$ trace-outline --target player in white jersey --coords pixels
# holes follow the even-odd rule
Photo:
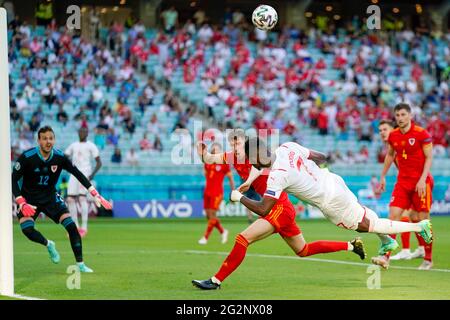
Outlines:
[[[65,153],[86,177],[91,181],[102,165],[98,149],[94,143],[87,141],[88,133],[88,128],[80,128],[78,133],[79,135],[79,141],[73,143],[66,149]],[[81,185],[75,177],[71,175],[68,182],[67,201],[70,213],[72,217],[79,229],[79,233],[83,237],[87,234],[88,212],[87,190]],[[80,210],[82,221],[81,228],[78,222],[78,207]],[[91,163],[94,158],[96,165],[93,171]]]
[[[246,155],[249,161],[256,168],[239,190],[233,190],[230,197],[232,201],[238,201],[256,214],[263,216],[270,212],[280,195],[284,191],[319,208],[328,219],[337,226],[359,232],[369,232],[378,234],[382,243],[379,253],[387,252],[398,247],[397,241],[386,235],[410,231],[419,232],[428,243],[432,241],[431,223],[426,219],[418,223],[411,223],[382,219],[372,210],[359,204],[356,197],[349,189],[341,177],[328,171],[328,169],[322,169],[317,165],[326,162],[326,156],[318,152],[310,150],[296,143],[291,142],[285,143],[276,149],[275,154],[271,154],[262,140],[258,138],[251,138],[246,141],[245,148]],[[241,191],[259,175],[263,172],[262,168],[271,168],[267,182],[267,189],[261,201],[254,201],[242,195]]]

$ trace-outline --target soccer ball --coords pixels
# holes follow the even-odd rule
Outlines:
[[[253,12],[252,17],[252,21],[255,26],[259,29],[264,30],[271,30],[276,24],[278,20],[278,15],[275,9],[272,7],[268,5],[259,5]]]

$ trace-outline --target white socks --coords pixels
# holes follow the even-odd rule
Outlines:
[[[422,231],[422,227],[416,223],[410,223],[397,221],[393,221],[388,219],[375,219],[371,220],[369,232],[385,234],[396,234],[406,232],[418,232]]]
[[[354,247],[350,242],[347,242],[348,246],[347,251],[353,251]]]

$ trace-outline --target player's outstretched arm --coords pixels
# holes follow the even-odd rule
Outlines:
[[[212,154],[207,151],[207,147],[205,143],[201,142],[197,142],[197,152],[199,156],[203,163],[210,164],[223,164],[225,163],[224,158],[224,153]]]
[[[73,165],[69,158],[65,155],[65,160],[63,165],[63,169],[64,169],[76,177],[79,182],[87,189],[93,197],[96,203],[97,207],[103,207],[108,210],[112,210],[112,205],[106,200],[101,196],[88,179],[77,167]]]
[[[327,156],[324,154],[320,152],[314,150],[310,150],[310,153],[308,159],[312,160],[314,162],[319,166],[326,163],[327,161]]]
[[[385,157],[384,164],[380,178],[380,191],[384,192],[386,187],[386,178],[385,180],[386,175],[395,159],[395,151],[389,143],[387,153]]]
[[[238,191],[242,192],[246,192],[250,187],[253,182],[263,173],[263,170],[259,170],[253,166],[252,166],[249,176],[245,182],[241,184],[238,188]]]
[[[261,216],[265,216],[270,213],[270,212],[277,201],[277,199],[270,197],[265,197],[260,201],[252,200],[243,195],[237,190],[233,190],[230,196],[230,200],[234,202],[240,202],[251,211]]]

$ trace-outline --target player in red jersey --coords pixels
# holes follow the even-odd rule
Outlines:
[[[396,160],[399,172],[390,203],[390,219],[395,220],[400,220],[403,212],[411,208],[410,218],[412,222],[417,222],[425,219],[429,219],[429,215],[432,201],[433,179],[430,172],[432,161],[432,144],[430,134],[424,129],[418,126],[412,122],[411,107],[405,103],[399,103],[394,109],[396,122],[399,127],[391,131],[388,138],[389,145],[380,180],[381,191],[385,191],[386,181],[385,177],[392,163]],[[418,235],[417,236],[420,245],[424,247],[425,254],[423,263],[418,268],[422,270],[428,270],[432,268],[432,242],[428,244]],[[389,256],[373,258],[372,262],[381,266],[387,268],[389,264]]]
[[[390,256],[390,260],[409,260],[413,258],[423,257],[425,255],[420,255],[423,250],[423,246],[422,248],[419,239],[419,248],[413,253],[411,253],[410,248],[410,232],[405,232],[401,234],[402,250],[397,254],[391,257]],[[389,144],[388,139],[390,133],[394,128],[394,124],[389,120],[382,120],[379,124],[379,133],[381,140],[384,144],[386,148],[386,152],[387,154],[388,144]],[[410,210],[405,210],[401,216],[401,222],[410,222]],[[398,167],[396,161],[394,160],[395,167]],[[418,239],[421,237],[416,234]]]
[[[206,183],[204,194],[204,207],[208,221],[207,228],[203,237],[199,240],[198,244],[207,244],[209,236],[214,228],[217,228],[221,235],[221,240],[222,244],[226,243],[228,239],[228,230],[223,228],[219,220],[216,215],[216,213],[223,199],[224,190],[223,185],[223,181],[226,175],[228,177],[230,184],[231,190],[234,190],[234,183],[233,176],[230,170],[230,166],[227,164],[204,164]],[[218,143],[214,143],[211,147],[211,154],[217,154],[221,152],[221,147]]]
[[[340,251],[351,251],[357,254],[361,259],[365,258],[366,254],[362,240],[360,238],[356,238],[349,242],[337,241],[318,241],[307,243],[295,221],[296,212],[286,193],[284,191],[269,214],[256,220],[247,228],[236,237],[235,245],[217,273],[209,279],[205,280],[192,280],[193,285],[201,289],[208,290],[219,288],[221,284],[241,263],[245,257],[248,245],[263,239],[275,233],[279,233],[292,250],[300,257],[304,257],[321,253],[326,253]],[[257,173],[252,170],[252,166],[246,157],[244,148],[245,142],[245,136],[237,130],[233,134],[229,135],[229,141],[233,151],[225,153],[212,155],[206,151],[206,145],[199,143],[198,148],[199,155],[204,162],[211,163],[227,163],[232,164],[243,180],[245,180]],[[261,175],[253,181],[251,186],[259,194],[263,196],[266,190],[268,175]],[[237,189],[243,192],[247,190],[240,188]]]

